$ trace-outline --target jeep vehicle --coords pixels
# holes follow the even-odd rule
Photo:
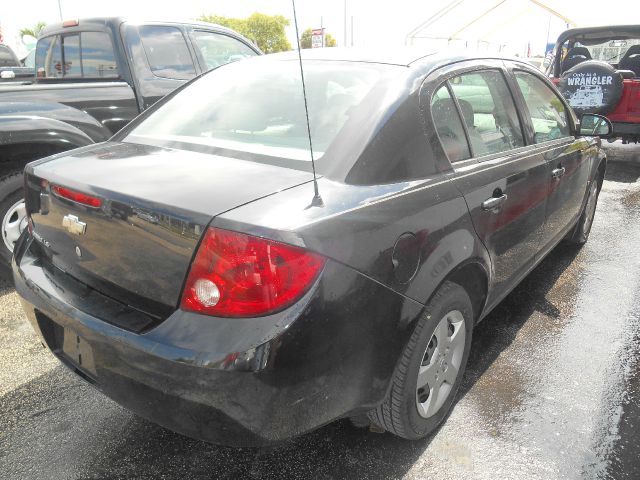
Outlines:
[[[637,143],[640,138],[640,25],[621,25],[570,29],[562,33],[557,40],[552,61],[549,66],[547,72],[577,114],[594,113],[606,116],[613,123],[613,137],[621,138],[624,143],[631,142]]]
[[[31,81],[0,84],[0,212],[2,240],[0,244],[0,262],[9,263],[14,244],[26,224],[22,194],[24,166],[30,161],[71,149],[107,140],[141,112],[181,85],[202,73],[226,63],[262,53],[249,40],[226,28],[204,22],[158,22],[134,21],[122,18],[96,18],[64,22],[46,27],[38,40],[35,59],[35,76]]]

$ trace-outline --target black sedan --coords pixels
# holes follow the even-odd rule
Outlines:
[[[341,417],[363,418],[403,438],[416,439],[429,434],[444,419],[453,402],[467,362],[473,328],[563,238],[580,246],[587,241],[607,163],[596,135],[607,136],[612,125],[594,114],[579,121],[551,83],[535,69],[517,60],[403,52],[391,56],[325,49],[308,53],[303,61],[309,118],[307,123],[299,63],[294,53],[257,58],[221,67],[172,94],[107,142],[29,163],[25,173],[28,226],[16,245],[12,272],[28,318],[45,345],[67,366],[110,397],[140,415],[176,431],[213,442],[238,445],[266,444],[302,434]],[[310,133],[317,179],[312,172]]]

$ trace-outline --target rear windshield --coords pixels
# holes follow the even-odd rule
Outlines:
[[[180,141],[180,148],[190,145],[203,145],[224,150],[224,154],[233,156],[233,152],[264,155],[303,162],[310,162],[309,144],[299,63],[291,60],[274,61],[263,57],[234,63],[219,68],[189,86],[155,111],[130,132],[125,141],[167,146]],[[315,159],[321,158],[331,143],[358,109],[368,102],[374,88],[394,67],[388,65],[342,62],[304,61],[304,70],[311,131]]]
[[[119,76],[112,43],[109,35],[105,32],[80,32],[46,37],[39,40],[36,48],[35,65],[38,78],[118,78]]]
[[[635,45],[640,45],[640,38],[636,39],[612,40],[602,41],[601,43],[584,45],[579,42],[576,42],[574,47],[585,47],[589,52],[591,59],[603,61],[615,65],[621,61],[629,51],[630,47],[634,47],[631,51],[630,55],[640,53],[640,47],[635,47]]]

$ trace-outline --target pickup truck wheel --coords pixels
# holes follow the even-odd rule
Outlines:
[[[599,183],[596,178],[590,185],[588,196],[584,209],[568,242],[578,245],[584,245],[588,239],[594,219],[599,192]]]
[[[464,373],[470,350],[473,325],[473,313],[471,301],[468,294],[460,285],[446,281],[427,306],[406,346],[393,375],[391,388],[386,398],[378,408],[369,412],[369,416],[374,424],[400,437],[413,440],[422,438],[433,432],[446,417],[453,403]]]
[[[15,243],[27,224],[26,213],[23,196],[23,174],[21,173],[15,173],[0,179],[0,218],[2,219],[1,232],[3,241],[0,245],[0,262],[6,265],[10,264]]]

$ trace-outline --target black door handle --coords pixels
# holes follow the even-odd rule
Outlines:
[[[552,176],[554,179],[558,179],[562,177],[565,173],[566,169],[563,167],[558,167],[552,171]]]
[[[495,211],[505,203],[507,199],[507,195],[503,193],[502,195],[496,197],[492,197],[484,201],[481,205],[483,210],[488,211]]]

